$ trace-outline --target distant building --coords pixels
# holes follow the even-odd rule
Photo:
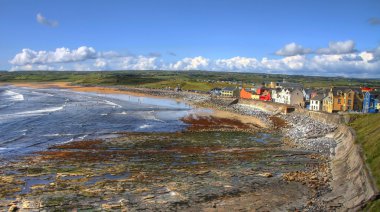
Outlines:
[[[234,97],[238,98],[239,96],[239,89],[236,87],[224,87],[226,88],[222,88],[221,92],[221,96],[224,97]]]
[[[375,92],[367,91],[364,93],[363,106],[363,113],[375,113],[379,112],[379,100],[380,94],[379,92]]]
[[[323,107],[323,99],[326,98],[322,95],[320,94],[318,95],[317,95],[310,99],[310,105],[309,109],[315,111],[322,111]]]
[[[220,96],[221,94],[222,89],[220,88],[214,88],[210,90],[210,94],[214,96]]]
[[[304,97],[302,89],[298,88],[284,88],[282,89],[278,88],[272,90],[272,101],[279,103],[287,104],[292,105],[297,105],[302,107],[306,106],[305,105]]]
[[[323,104],[323,110],[330,113],[342,111],[350,111],[354,110],[355,91],[353,89],[346,87],[331,87],[329,92],[328,95],[329,98],[325,98]]]
[[[252,93],[243,88],[242,90],[241,88],[240,94],[240,98],[243,99],[252,99]]]

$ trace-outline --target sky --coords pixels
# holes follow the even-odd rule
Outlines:
[[[79,71],[104,70],[197,70],[292,74],[368,78],[380,78],[380,0],[184,0],[0,0],[0,70],[75,70]]]

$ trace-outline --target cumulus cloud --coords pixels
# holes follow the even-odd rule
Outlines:
[[[360,52],[355,52],[343,54],[325,54],[297,55],[284,57],[279,59],[246,57],[237,57],[213,59],[207,58],[201,56],[185,58],[171,62],[166,62],[160,57],[137,55],[129,55],[127,56],[115,53],[111,54],[105,54],[90,47],[81,47],[77,49],[71,50],[64,48],[59,48],[54,51],[37,51],[25,49],[14,57],[10,62],[13,65],[11,70],[76,70],[80,71],[101,70],[198,70],[221,71],[251,72],[266,73],[291,74],[332,76],[369,77],[380,77],[380,46],[374,49]]]
[[[206,70],[209,66],[209,59],[199,56],[198,57],[190,58],[185,58],[175,63],[169,65],[169,69],[176,70]]]
[[[39,12],[36,16],[36,19],[38,23],[51,27],[57,27],[59,25],[58,21],[52,20],[50,20],[45,17],[40,13]]]
[[[107,64],[108,64],[106,60],[102,59],[96,59],[95,64],[94,62],[94,66],[100,68],[101,69],[107,66]]]
[[[371,17],[373,18],[368,19],[368,23],[372,25],[380,25],[380,18],[375,17]]]
[[[61,63],[70,62],[83,61],[89,59],[95,59],[98,55],[95,49],[91,47],[83,46],[77,49],[71,50],[67,48],[61,47],[63,48],[58,48],[54,51],[36,51],[29,49],[22,49],[21,53],[16,54],[14,58],[9,61],[12,65],[17,65],[38,64]]]
[[[302,46],[297,44],[293,42],[286,45],[282,48],[275,52],[276,55],[283,56],[289,56],[302,55],[307,54],[311,52],[311,49],[302,47]]]
[[[157,59],[156,57],[152,57],[138,56],[137,57],[129,56],[130,57],[125,57],[121,58],[121,63],[119,67],[122,69],[129,70],[154,70],[159,69],[159,66],[157,64]]]
[[[316,53],[319,54],[325,54],[329,55],[338,54],[347,54],[355,52],[355,45],[354,41],[350,40],[348,40],[346,41],[330,42],[328,48],[321,48],[316,50]]]

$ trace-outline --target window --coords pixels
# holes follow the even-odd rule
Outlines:
[[[338,99],[338,104],[341,104],[341,99]]]
[[[351,105],[352,101],[353,100],[348,100],[348,104]]]

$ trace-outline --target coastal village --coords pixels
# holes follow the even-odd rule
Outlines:
[[[51,146],[23,159],[2,164],[0,174],[0,203],[0,211],[23,211],[85,210],[120,211],[192,211],[206,209],[233,211],[247,209],[254,211],[331,211],[350,209],[355,211],[367,206],[368,202],[379,194],[361,156],[354,132],[345,124],[347,113],[363,113],[365,98],[369,99],[368,113],[377,112],[378,96],[375,88],[363,88],[359,89],[335,87],[328,89],[305,89],[299,84],[282,81],[263,84],[257,87],[248,88],[241,86],[213,89],[207,94],[183,89],[179,86],[174,89],[155,89],[121,86],[85,86],[67,83],[12,84],[21,89],[40,89],[46,93],[50,89],[68,89],[73,92],[91,93],[96,92],[105,97],[109,94],[133,95],[139,98],[165,98],[188,103],[198,111],[179,119],[187,125],[185,130],[178,132],[120,132],[116,137],[78,140]],[[325,100],[332,102],[331,106],[325,105]],[[378,114],[364,115],[376,118]],[[113,106],[111,110],[124,109]],[[283,108],[295,110],[284,112]],[[329,108],[332,113],[322,108]]]
[[[380,109],[380,92],[377,88],[361,87],[351,87],[347,86],[341,87],[319,88],[318,89],[304,88],[302,84],[298,83],[283,81],[281,82],[266,82],[258,86],[246,87],[240,86],[220,88],[215,88],[210,91],[210,93],[213,97],[220,98],[231,98],[248,100],[261,101],[284,104],[301,109],[330,113],[378,113]]]

